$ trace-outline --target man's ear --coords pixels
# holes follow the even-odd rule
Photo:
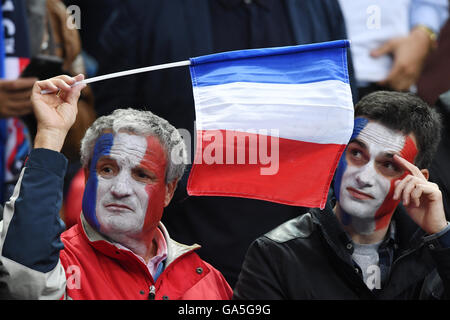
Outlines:
[[[426,179],[427,180],[429,180],[429,170],[427,169],[422,169],[420,170]]]
[[[180,179],[176,179],[166,185],[166,190],[164,203],[164,207],[167,207],[172,199],[177,186],[178,180]]]

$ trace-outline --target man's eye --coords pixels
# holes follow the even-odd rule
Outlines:
[[[155,178],[152,174],[144,170],[140,170],[138,169],[133,171],[133,176],[134,176],[136,180],[148,183],[149,182],[153,181]]]
[[[394,169],[394,167],[392,163],[390,162],[384,162],[383,165],[384,167],[390,169]]]
[[[145,179],[150,178],[149,175],[146,174],[142,172],[138,172],[140,173],[137,173],[138,177]]]
[[[109,166],[102,166],[98,169],[98,173],[102,176],[107,177],[114,175],[114,169],[113,167],[108,165]]]
[[[359,157],[361,157],[362,153],[358,150],[355,149],[351,150],[351,155],[356,158]]]
[[[393,162],[389,161],[385,161],[383,164],[384,167],[389,170],[397,172],[401,171],[399,169]]]
[[[355,149],[350,149],[349,152],[352,159],[358,161],[363,159],[363,154],[359,149],[353,148]]]
[[[396,177],[402,174],[403,173],[402,169],[397,166],[393,161],[380,161],[378,165],[380,169],[379,169],[382,174],[388,177]]]

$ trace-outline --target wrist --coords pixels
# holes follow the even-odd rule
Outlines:
[[[437,34],[431,29],[427,26],[422,24],[418,24],[412,29],[412,33],[419,35],[426,38],[429,44],[428,45],[429,51],[431,51],[437,48]]]
[[[442,221],[442,223],[438,224],[431,229],[427,232],[430,235],[437,234],[443,231],[449,224],[450,223],[446,221]]]
[[[34,148],[36,149],[40,148],[52,150],[58,152],[60,152],[64,143],[68,131],[56,129],[38,128],[34,143]]]

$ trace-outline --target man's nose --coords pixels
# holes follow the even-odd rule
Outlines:
[[[123,198],[128,196],[132,194],[132,189],[130,179],[125,173],[120,173],[115,179],[111,187],[111,192],[115,198]]]
[[[375,178],[376,172],[373,163],[370,162],[365,165],[361,167],[360,168],[356,176],[356,180],[359,188],[365,188],[373,186],[373,182]]]

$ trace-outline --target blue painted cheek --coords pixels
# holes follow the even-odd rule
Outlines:
[[[334,185],[334,190],[335,196],[337,201],[340,201],[340,190],[342,179],[343,174],[345,171],[347,167],[347,162],[345,158],[345,154],[346,150],[344,150],[344,152],[342,156],[341,157],[338,167],[336,171]]]
[[[336,197],[336,200],[339,201],[340,199],[340,190],[342,179],[343,174],[347,168],[347,164],[346,157],[345,157],[347,149],[345,149],[341,157],[338,167],[336,171],[334,182],[334,193]],[[354,120],[354,128],[350,141],[354,140],[366,126],[368,122],[368,119],[359,117]]]
[[[82,206],[83,214],[87,221],[91,226],[97,230],[100,230],[100,226],[96,216],[96,202],[97,194],[98,180],[96,174],[92,175],[92,172],[90,172],[90,176],[86,184],[83,197]]]
[[[114,141],[114,135],[110,133],[103,135],[98,139],[94,148],[94,152],[89,170],[89,176],[88,180],[86,184],[82,202],[82,206],[83,214],[85,218],[90,225],[97,230],[100,230],[100,225],[97,218],[96,213],[97,194],[98,184],[98,179],[96,169],[96,165],[101,156],[109,155]]]

